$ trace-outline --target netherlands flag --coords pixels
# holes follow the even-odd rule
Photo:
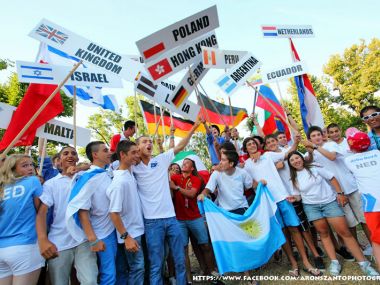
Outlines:
[[[297,89],[299,99],[300,103],[300,107],[302,120],[305,132],[307,132],[310,126],[318,126],[324,129],[324,120],[314,91],[310,80],[307,74],[302,75],[298,76],[294,76]],[[300,61],[299,56],[291,39],[290,38],[291,49],[293,57],[293,61]]]
[[[265,37],[277,37],[278,35],[277,31],[277,27],[275,26],[262,26],[262,30],[264,38]]]

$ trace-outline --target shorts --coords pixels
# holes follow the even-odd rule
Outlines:
[[[309,221],[310,222],[321,219],[326,218],[340,217],[345,216],[344,213],[342,209],[338,204],[336,200],[332,201],[332,202],[324,204],[303,204],[304,209],[307,217]]]
[[[39,248],[37,244],[30,244],[28,245],[20,245],[0,248],[0,278],[4,278],[10,276],[18,276],[26,274],[34,271],[44,266],[45,266],[45,259],[40,255]]]
[[[371,241],[375,243],[380,244],[380,212],[364,212],[364,214],[371,236]]]
[[[280,224],[282,228],[291,226],[293,227],[297,227],[300,225],[300,221],[292,204],[286,200],[283,200],[277,203],[277,210],[275,215],[277,220]]]
[[[360,223],[366,223],[364,216],[362,204],[362,200],[361,195],[358,190],[345,196],[348,198],[348,202],[343,209],[345,213],[348,224],[349,227],[353,227],[359,224]],[[350,210],[346,212],[347,207]],[[350,220],[354,221],[352,224]]]
[[[299,229],[304,232],[308,231],[310,229],[310,225],[304,210],[301,202],[295,202],[294,201],[293,206],[300,221]]]
[[[192,220],[178,220],[181,232],[181,236],[183,241],[184,246],[187,246],[189,242],[189,230],[192,234],[196,239],[198,244],[208,244],[209,240],[208,233],[204,222],[204,218],[203,217]]]

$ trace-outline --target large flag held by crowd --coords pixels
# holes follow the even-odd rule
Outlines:
[[[204,210],[210,234],[218,269],[221,274],[228,272],[241,272],[257,268],[268,262],[275,251],[285,243],[285,238],[282,232],[281,227],[275,216],[277,206],[272,197],[268,189],[260,183],[256,191],[256,197],[252,204],[243,215],[238,215],[227,211],[217,206],[210,199],[205,199],[203,203],[199,203],[200,209]]]

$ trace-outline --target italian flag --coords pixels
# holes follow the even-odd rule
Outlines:
[[[201,159],[196,154],[194,151],[190,150],[191,151],[183,151],[178,153],[173,160],[172,163],[176,163],[181,166],[182,166],[183,160],[186,158],[193,160],[195,162],[197,170],[200,171],[207,170],[207,169]]]

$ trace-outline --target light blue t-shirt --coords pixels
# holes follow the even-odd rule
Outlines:
[[[34,198],[39,197],[42,193],[42,187],[39,180],[35,175],[30,177],[26,177],[18,181],[14,184],[7,185],[4,189],[4,195],[0,205],[0,248],[19,245],[34,244],[37,240],[37,236],[35,227],[36,211],[34,204]]]

